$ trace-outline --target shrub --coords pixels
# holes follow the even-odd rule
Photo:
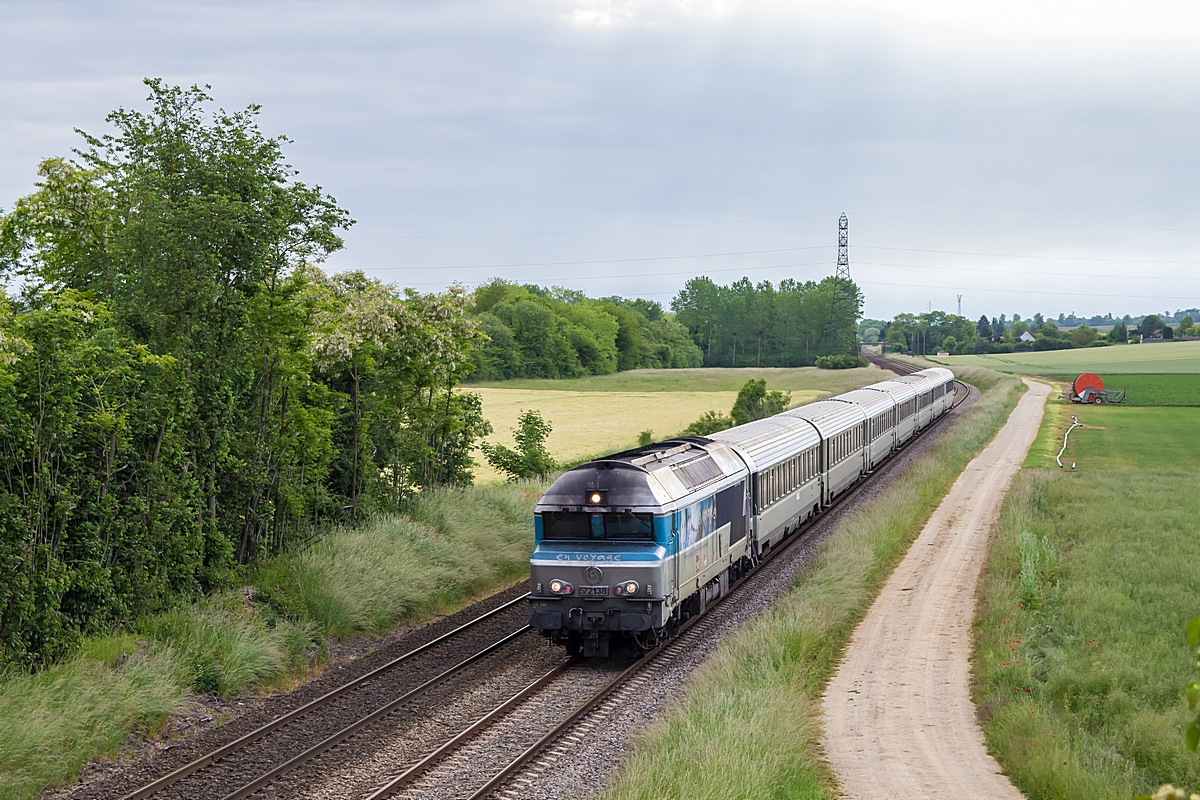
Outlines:
[[[775,415],[785,410],[790,401],[790,392],[767,391],[765,379],[751,379],[746,382],[740,390],[730,415],[734,423],[738,425]]]
[[[520,413],[517,427],[512,430],[517,447],[513,450],[503,445],[486,443],[481,444],[481,449],[490,464],[496,469],[509,475],[510,482],[537,477],[544,478],[556,469],[556,463],[545,447],[545,441],[552,430],[551,423],[543,419],[537,410],[527,410]]]
[[[1096,330],[1087,326],[1079,326],[1072,331],[1069,335],[1071,340],[1076,346],[1085,347],[1096,341],[1098,334]]]
[[[848,369],[865,367],[869,364],[866,359],[856,355],[848,354],[832,354],[834,355],[820,356],[816,359],[816,367],[823,369]]]
[[[653,431],[649,429],[640,432],[638,436],[638,442],[639,446],[645,446],[653,443]]]

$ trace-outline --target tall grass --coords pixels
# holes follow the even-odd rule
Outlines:
[[[1194,662],[1183,633],[1186,620],[1200,611],[1200,543],[1195,526],[1200,510],[1193,470],[1102,469],[1081,474],[1036,469],[1020,472],[1005,501],[997,538],[981,585],[976,654],[973,661],[976,696],[989,746],[1029,800],[1075,798],[1125,800],[1169,782],[1200,788],[1200,761],[1185,749],[1183,732],[1189,719],[1183,688],[1194,672]],[[1027,544],[1032,539],[1058,553],[1057,569],[1038,575],[1036,603],[1027,591]]]
[[[33,675],[10,675],[0,683],[0,797],[20,800],[36,797],[43,787],[60,785],[68,781],[88,758],[114,756],[132,730],[152,731],[181,706],[183,674],[170,651],[122,653],[117,663],[98,660],[84,654]]]
[[[362,527],[332,530],[309,549],[272,560],[250,576],[255,592],[228,592],[134,622],[129,630],[86,640],[77,656],[32,675],[17,673],[0,676],[0,798],[32,799],[45,788],[67,784],[87,760],[114,756],[131,732],[156,733],[192,691],[231,696],[278,686],[306,664],[306,657],[323,651],[327,636],[378,634],[438,612],[453,610],[526,574],[532,539],[532,508],[542,487],[530,483],[435,490],[424,493],[404,515],[384,517]]]
[[[787,596],[721,644],[716,653],[693,675],[682,698],[634,742],[629,760],[606,795],[610,800],[640,798],[830,798],[836,795],[831,774],[821,758],[818,721],[821,694],[854,627],[956,477],[1002,426],[1024,387],[1015,379],[982,370],[962,370],[964,378],[991,388],[925,454],[901,474],[882,495],[844,519],[837,532],[822,547],[812,570],[800,577]]]
[[[358,528],[334,531],[306,551],[268,563],[255,578],[260,596],[290,618],[312,622],[323,633],[338,637],[387,631],[400,622],[409,622],[460,605],[463,600],[528,574],[528,561],[532,545],[532,508],[540,486],[504,484],[428,491],[415,501],[406,515],[386,517]]]

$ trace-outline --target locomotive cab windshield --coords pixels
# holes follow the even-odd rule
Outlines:
[[[630,541],[654,541],[653,513],[635,513],[631,510],[618,512],[603,512],[598,510],[582,511],[546,511],[541,514],[543,539],[569,541],[621,540]]]

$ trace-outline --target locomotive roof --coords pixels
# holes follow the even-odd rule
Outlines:
[[[781,415],[776,415],[712,434],[709,438],[726,443],[735,449],[745,460],[752,471],[763,469],[804,451],[821,443],[817,431],[809,421]]]
[[[745,474],[745,465],[727,445],[697,437],[687,437],[653,444],[609,456],[578,466],[559,477],[538,502],[538,509],[578,508],[586,505],[585,497],[590,491],[601,490],[607,493],[606,508],[670,510],[695,493],[708,491],[737,476]]]

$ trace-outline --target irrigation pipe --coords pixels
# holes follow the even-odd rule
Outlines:
[[[1064,442],[1056,459],[1059,467],[1063,469],[1063,465],[1061,461],[1061,456],[1065,451],[1067,444],[1067,440],[1071,431],[1073,431],[1075,427],[1079,427],[1081,424],[1076,416],[1072,416],[1073,423],[1064,436]]]

